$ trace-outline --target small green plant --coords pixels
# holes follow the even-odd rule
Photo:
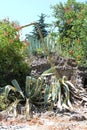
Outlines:
[[[0,111],[5,110],[8,106],[9,102],[8,104],[7,101],[5,97],[5,94],[4,93],[0,95]]]
[[[9,100],[6,99],[5,88],[3,87],[2,89],[0,86],[0,111],[2,111],[6,109],[9,105],[10,104]]]

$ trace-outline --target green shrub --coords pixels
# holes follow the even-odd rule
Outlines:
[[[28,66],[26,62],[25,64],[24,57],[24,50],[25,46],[23,42],[20,41],[20,36],[18,28],[19,28],[15,23],[11,22],[8,21],[10,20],[2,20],[4,21],[0,21],[0,87],[10,83],[13,78],[16,78],[19,82],[21,77],[21,79],[25,79],[26,75],[29,74],[29,66]]]
[[[0,94],[0,111],[5,110],[8,106],[9,102],[6,100],[5,95],[6,94],[2,94],[1,96]]]
[[[57,4],[52,7],[53,11],[53,15],[55,19],[55,26],[57,30],[58,44],[60,45],[61,51],[61,55],[63,56],[72,57],[70,58],[75,58],[79,65],[80,64],[81,66],[86,65],[87,65],[87,34],[87,3],[81,2],[81,3],[74,0],[67,0],[67,2],[65,4],[61,3]]]

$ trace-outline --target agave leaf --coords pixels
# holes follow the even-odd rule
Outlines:
[[[17,117],[17,110],[16,110],[18,103],[22,100],[15,99],[17,100],[13,103],[12,108],[13,106],[14,116],[15,117]]]
[[[39,83],[38,79],[32,78],[31,79],[32,84],[30,86],[30,94],[31,98],[35,96],[37,94]]]
[[[29,98],[26,98],[26,119],[29,120]]]
[[[82,100],[87,102],[87,98],[86,97],[82,97]]]
[[[33,78],[29,76],[26,76],[26,94],[29,99],[29,97],[33,98],[34,97],[39,93],[42,86],[41,81],[38,77],[38,79]]]
[[[44,104],[47,105],[49,99],[49,95],[50,87],[49,85],[46,85],[45,89],[44,98]]]
[[[44,76],[42,77],[53,75],[53,73],[44,73],[40,76]]]
[[[26,107],[25,105],[26,111],[26,120],[28,120],[33,117],[33,114],[31,110],[32,104],[30,102],[29,98],[26,98]]]
[[[71,103],[69,98],[67,102],[69,107],[73,110],[72,104]]]
[[[50,100],[52,96],[52,94],[49,89],[48,100]]]
[[[63,84],[66,88],[66,93],[67,103],[70,108],[73,109],[72,105],[70,101],[70,92],[69,88],[67,84],[63,82]]]
[[[5,88],[5,94],[7,99],[9,93],[11,90],[15,92],[17,91],[17,89],[10,85],[6,85]]]
[[[66,94],[67,104],[69,107],[69,108],[73,109],[70,99],[70,90],[69,92],[67,88],[66,90]]]
[[[62,105],[62,108],[64,108],[69,110],[70,109],[64,102]]]
[[[57,101],[58,97],[58,89],[60,88],[60,84],[58,79],[57,78],[53,76],[51,85],[52,91],[52,99],[55,103]]]
[[[35,86],[36,84],[35,89],[33,96],[33,98],[36,94],[37,95],[39,88],[40,83],[39,85],[40,82],[39,77],[36,81]]]
[[[55,67],[51,67],[51,68],[43,72],[41,76],[45,76],[52,75],[55,71]]]
[[[57,104],[57,109],[58,107],[61,111],[62,109],[62,105],[61,98],[61,94],[59,94],[59,98]]]
[[[55,84],[52,84],[51,88],[52,86],[52,100],[55,101],[57,100],[58,94],[58,87],[57,83],[53,83]]]
[[[65,89],[66,93],[65,93],[67,101],[69,101],[70,97],[70,92],[69,88],[67,84],[63,82],[63,84],[65,87]]]
[[[69,93],[69,88],[65,81],[63,80],[62,79],[62,83],[66,88]]]
[[[18,116],[17,115],[17,113],[16,108],[18,104],[21,100],[16,99],[6,110],[5,112],[9,114],[12,110],[14,113],[14,117]]]
[[[61,90],[61,86],[59,82],[58,84],[58,97],[57,108],[60,108],[58,109],[62,110],[62,99]]]
[[[3,87],[1,88],[0,86],[0,95],[5,91],[5,87]]]
[[[39,77],[40,78],[36,79],[35,83],[33,87],[35,88],[33,90],[32,88],[32,93],[31,98],[32,98],[39,95],[40,93],[40,91],[43,86],[43,79]]]
[[[69,93],[70,91],[68,85],[66,83],[65,84],[63,80],[62,83],[64,85],[66,98],[68,99],[69,97]]]
[[[24,99],[25,97],[23,93],[22,90],[19,85],[16,79],[12,80],[12,83],[17,90],[21,95]]]
[[[70,81],[66,81],[66,85],[67,84],[73,88],[77,93],[78,91],[75,87]],[[68,93],[68,101],[67,102],[70,108],[73,110],[73,107],[70,100],[70,95]]]
[[[26,81],[25,92],[27,97],[29,97],[31,93],[30,89],[32,82],[31,77],[30,76],[26,76]]]
[[[74,85],[69,81],[65,81],[66,83],[67,84],[71,86],[76,92],[78,92],[78,88],[77,90]]]

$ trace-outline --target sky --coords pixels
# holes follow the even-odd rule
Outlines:
[[[10,21],[17,21],[21,26],[24,25],[28,24],[32,22],[34,22],[38,20],[40,15],[41,15],[41,13],[45,14],[49,17],[45,18],[47,20],[45,21],[51,23],[52,21],[52,9],[50,8],[51,4],[52,6],[59,3],[60,2],[66,3],[65,2],[68,0],[0,0],[0,20],[7,18],[9,18]],[[26,33],[27,35],[30,31],[31,33],[32,28],[30,27],[26,28],[25,27],[22,31],[22,35],[23,39]],[[76,0],[80,2],[85,2],[85,0]]]

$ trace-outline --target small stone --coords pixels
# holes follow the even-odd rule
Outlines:
[[[80,116],[82,115],[78,116],[80,115],[72,115],[74,116],[70,117],[69,121],[82,121],[87,120],[85,116]]]

